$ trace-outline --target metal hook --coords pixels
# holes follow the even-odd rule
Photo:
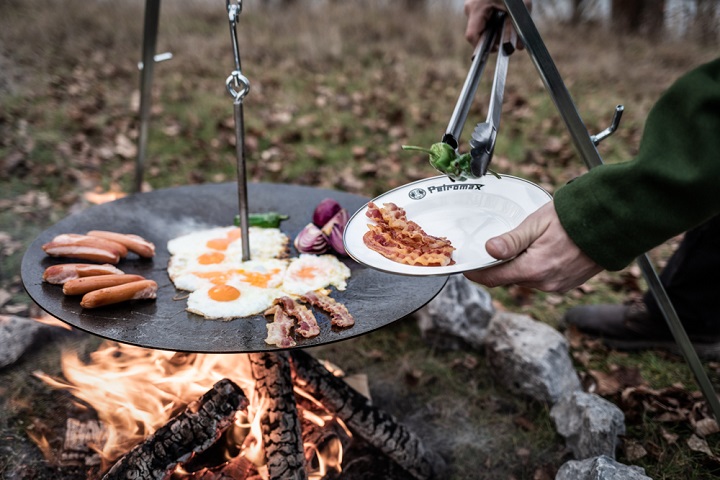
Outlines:
[[[624,105],[616,105],[615,112],[613,118],[609,127],[597,134],[590,137],[592,142],[596,146],[603,140],[615,132],[619,125],[624,109]]]
[[[237,27],[238,17],[242,11],[242,4],[241,0],[238,0],[237,3],[231,4],[230,0],[226,0],[226,5],[228,13],[228,19],[229,21],[232,44],[235,66],[235,70],[241,71],[241,65],[237,35]]]

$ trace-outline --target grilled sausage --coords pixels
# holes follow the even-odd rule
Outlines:
[[[104,275],[79,278],[67,281],[63,286],[63,293],[66,295],[83,295],[89,292],[104,288],[111,287],[137,281],[145,280],[145,278],[139,275],[129,274],[123,274],[119,275]]]
[[[120,258],[119,254],[115,251],[106,250],[102,248],[88,246],[63,243],[49,242],[41,247],[49,255],[55,257],[75,258],[85,260],[101,263],[109,263],[114,264],[118,263]]]
[[[156,299],[157,283],[152,280],[142,280],[112,287],[104,288],[87,293],[83,296],[80,305],[84,308],[95,308],[136,299]]]
[[[125,234],[106,231],[94,230],[87,233],[87,235],[111,240],[125,245],[129,250],[145,258],[150,258],[154,256],[155,252],[155,245],[152,243],[137,235],[131,234]]]
[[[116,251],[121,258],[127,257],[128,250],[126,246],[118,242],[103,238],[77,234],[62,234],[55,237],[52,242],[60,244],[65,244],[87,246],[100,248],[111,251]]]
[[[123,274],[123,271],[109,264],[100,265],[76,263],[69,263],[50,266],[44,271],[43,280],[52,284],[63,284],[70,280],[82,277],[107,275],[116,274]]]

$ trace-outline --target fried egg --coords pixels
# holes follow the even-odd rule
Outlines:
[[[168,273],[176,288],[192,292],[187,299],[187,310],[210,319],[226,319],[249,316],[262,313],[272,305],[274,299],[287,295],[296,297],[310,291],[316,291],[332,285],[339,290],[344,290],[351,270],[334,256],[303,254],[296,258],[287,259],[289,238],[278,229],[249,227],[251,261],[242,262],[242,243],[240,229],[236,227],[217,227],[187,234],[169,241],[167,247],[172,256],[168,264]]]
[[[314,291],[333,285],[339,290],[345,290],[347,280],[351,275],[350,269],[333,255],[323,255],[302,254],[298,257],[292,259],[286,271],[281,288],[285,292],[292,295],[301,295],[309,291]]]
[[[170,274],[171,278],[178,289],[192,291],[210,284],[219,285],[226,283],[232,280],[260,288],[276,288],[282,283],[288,261],[280,259],[268,259],[266,260],[251,260],[247,262],[239,262],[234,265],[212,266],[194,265],[194,268],[188,265],[178,273]],[[172,262],[169,272],[176,263]]]
[[[231,279],[226,283],[218,285],[212,284],[201,287],[191,293],[187,300],[187,310],[210,319],[229,319],[237,317],[245,317],[262,313],[272,305],[274,299],[282,296],[282,292],[274,288],[260,288]]]
[[[182,257],[193,256],[198,262],[209,265],[215,265],[228,262],[241,261],[242,257],[242,247],[241,230],[237,227],[217,227],[209,229],[190,233],[176,238],[169,241],[167,247],[173,257]],[[282,258],[287,256],[288,250],[289,238],[277,228],[269,228],[249,227],[250,257],[254,259]]]

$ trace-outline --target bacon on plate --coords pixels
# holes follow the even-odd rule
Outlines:
[[[369,230],[362,238],[366,246],[391,260],[409,265],[426,266],[445,266],[453,263],[452,254],[455,249],[447,238],[429,235],[416,223],[407,219],[405,210],[392,203],[385,203],[381,209],[371,201],[366,212],[367,217],[375,221],[375,224],[368,224]]]

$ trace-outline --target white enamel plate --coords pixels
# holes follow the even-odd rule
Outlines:
[[[384,272],[415,276],[446,275],[489,267],[500,262],[486,252],[485,243],[490,238],[506,232],[518,226],[526,217],[551,200],[551,195],[536,184],[517,177],[502,175],[499,179],[491,174],[481,178],[462,182],[452,182],[445,176],[432,177],[402,186],[385,193],[371,200],[380,207],[385,203],[393,203],[405,209],[408,220],[414,221],[430,235],[448,238],[456,249],[453,253],[454,264],[442,267],[411,266],[392,261],[367,247],[363,241],[363,235],[368,231],[367,204],[353,215],[345,228],[344,243],[348,254],[359,263]]]

